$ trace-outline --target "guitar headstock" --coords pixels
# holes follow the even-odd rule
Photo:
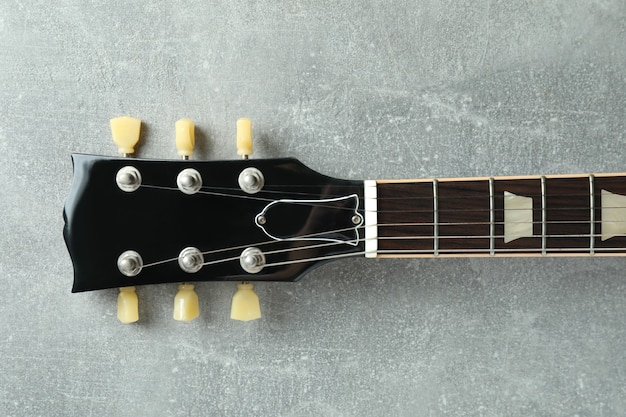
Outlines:
[[[363,253],[363,182],[335,179],[315,172],[293,158],[219,161],[133,159],[73,154],[74,180],[64,211],[65,224],[64,236],[74,267],[74,292],[163,283],[190,283],[200,281],[296,281],[312,268],[328,260]],[[193,147],[193,124],[176,127],[180,155],[190,154],[183,149]],[[132,148],[125,144],[119,148],[132,153]]]

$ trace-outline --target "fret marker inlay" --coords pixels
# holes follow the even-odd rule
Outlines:
[[[602,218],[601,231],[601,240],[604,241],[616,236],[626,234],[626,196],[612,193],[602,188],[601,193],[601,214]]]
[[[533,221],[532,198],[517,195],[504,190],[504,242],[508,243],[516,239],[524,237],[533,237]]]

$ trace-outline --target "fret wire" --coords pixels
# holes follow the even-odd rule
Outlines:
[[[590,173],[589,178],[589,182],[590,204],[590,240],[589,249],[590,255],[594,255],[595,236],[594,238],[595,230],[595,213],[594,190],[594,175]]]
[[[292,194],[297,195],[316,196],[320,194],[316,192],[304,193],[306,192],[286,191],[263,189],[260,193],[270,194],[273,193]],[[204,186],[200,189],[206,194],[214,194],[205,190],[233,191],[239,193],[241,189],[237,188],[227,187]],[[431,197],[423,197],[417,196],[415,197],[381,197],[376,199],[381,201],[402,200],[415,200],[428,199]],[[310,185],[272,185],[273,188],[290,187],[321,189],[323,187]],[[459,195],[450,197],[442,196],[439,197],[440,200],[451,199],[475,199],[476,195]],[[152,188],[167,190],[178,192],[178,188],[146,184],[142,184],[141,187]],[[215,193],[216,195],[262,200],[266,199],[237,194],[223,194]],[[551,197],[587,197],[589,193],[581,194],[557,194]],[[325,197],[331,198],[344,196],[344,194],[330,194]],[[538,197],[541,195],[531,194],[525,194],[526,197]],[[402,183],[383,183],[383,185],[396,185]],[[339,188],[346,187],[354,187],[348,186],[334,185]],[[494,178],[494,181],[507,181]],[[274,201],[268,198],[267,201]],[[599,194],[593,196],[601,196]],[[419,184],[419,181],[414,184]]]
[[[363,255],[367,252],[357,252],[314,258],[289,260],[289,261],[267,264],[266,267],[290,264],[301,262]],[[326,246],[346,244],[348,242],[329,242],[327,243],[317,244],[301,247],[280,249],[266,252],[266,254],[272,254],[297,251]],[[382,254],[431,254],[430,250],[409,249],[401,250],[396,250],[389,249],[376,252]],[[464,249],[445,249],[441,250],[442,254],[460,253],[488,253],[486,249],[481,249],[468,248]],[[522,252],[528,253],[540,251],[536,248],[502,248],[495,251],[497,253],[517,253]],[[586,252],[588,248],[548,248],[548,252],[552,253],[567,252]],[[238,260],[240,256],[235,256],[211,260],[202,264],[204,265],[211,265]],[[595,248],[600,251],[620,253],[626,251],[624,247],[609,247],[605,248]],[[175,261],[177,257],[164,260],[145,264],[144,268]],[[202,252],[206,254],[210,253],[227,251],[237,249],[235,247],[214,251]],[[265,242],[265,244],[274,243],[279,243],[275,241]]]
[[[495,211],[494,181],[494,178],[489,178],[490,207],[490,255],[494,256],[495,242]]]
[[[438,180],[434,178],[432,182],[433,188],[433,236],[433,252],[435,256],[438,255],[439,251],[438,244],[439,246],[439,240],[438,236],[439,230],[439,226],[438,215],[439,217],[438,208]]]
[[[540,177],[541,185],[541,202],[542,220],[541,224],[542,228],[541,232],[542,238],[542,247],[541,249],[542,255],[546,255],[546,250],[547,240],[546,236],[547,232],[547,221],[546,198],[546,179],[545,175]]]
[[[271,202],[278,201],[274,199],[249,196],[245,195],[208,192],[204,191],[198,191],[199,194],[211,195],[236,198]],[[430,210],[377,210],[377,213],[428,213]],[[157,186],[146,184],[142,184],[141,187],[148,188],[179,192],[178,188]],[[560,207],[552,209],[552,211],[579,210],[587,210],[588,206],[582,207]],[[458,212],[475,212],[486,211],[481,209],[465,210],[461,209],[445,210],[438,209],[438,212],[445,212],[449,211]],[[403,199],[420,199],[421,197],[408,197],[404,198],[375,198],[376,201]],[[439,199],[476,198],[476,196],[440,197],[437,198]],[[587,196],[587,194],[563,194],[561,195],[555,195],[555,197]],[[324,207],[324,204],[302,203],[301,204],[305,205]],[[354,210],[351,208],[346,208],[338,207],[339,210]],[[626,208],[619,206],[614,207],[604,207],[607,208]],[[502,209],[494,209],[496,212],[504,210]],[[425,198],[431,198],[429,197],[422,197]]]
[[[350,243],[349,241],[332,241],[334,242],[318,243],[306,246],[291,248],[283,248],[275,250],[268,250],[265,254],[272,254],[297,251],[328,246],[339,245]],[[488,250],[491,257],[496,253],[539,252],[539,248],[501,248],[495,250],[493,254]],[[480,249],[470,248],[458,249],[455,248],[451,249],[441,249],[440,252],[444,254],[449,253],[478,253],[482,252],[487,253],[488,249]],[[388,249],[377,252],[382,254],[389,253],[431,253],[431,250],[407,249]],[[412,237],[374,237],[356,240],[355,242],[383,239],[429,239],[432,237],[426,236],[416,236]],[[547,252],[586,252],[588,248],[548,248]],[[221,258],[203,263],[203,265],[211,265],[225,262],[238,260],[239,256]],[[490,236],[440,236],[440,238],[445,239],[451,238],[458,239],[486,238]],[[208,254],[234,250],[240,248],[245,247],[250,245],[241,246],[203,252],[203,254]],[[607,247],[603,248],[596,248],[597,251],[615,251],[618,253],[621,251],[626,251],[624,247]],[[164,263],[176,261],[177,258],[172,258],[146,264],[143,267],[149,267],[158,265]],[[578,235],[553,235],[548,237],[562,237],[566,238],[579,237],[586,237],[586,234]],[[280,243],[277,241],[267,241],[254,244],[254,246]],[[367,255],[367,252],[352,253],[352,255],[364,254]],[[339,229],[335,231],[350,230],[348,229]],[[278,264],[272,264],[272,266],[278,266]],[[288,262],[299,262],[297,260]],[[345,254],[345,256],[350,256],[350,254]]]

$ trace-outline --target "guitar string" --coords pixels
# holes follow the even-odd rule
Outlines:
[[[207,254],[232,251],[252,246],[261,246],[280,243],[281,241],[273,240],[263,242],[259,242],[254,244],[243,245],[203,252],[203,254]],[[276,251],[272,251],[267,253],[275,253],[289,251],[310,249],[316,247],[328,246],[345,244],[356,241],[335,241],[323,244],[305,246]],[[436,236],[419,236],[401,236],[397,237],[383,236],[371,239],[384,240],[432,240]],[[441,240],[450,239],[487,239],[493,237],[490,235],[476,235],[472,236],[464,235],[452,235],[450,236],[440,235],[436,237]],[[592,234],[566,234],[562,235],[550,234],[546,238],[591,238]],[[152,266],[169,262],[175,261],[179,258],[175,257],[144,265],[144,267]],[[207,262],[204,265],[218,263],[226,261],[239,259],[239,255],[234,257],[219,260]],[[321,235],[348,230],[354,230],[358,228],[347,228],[334,231],[321,232],[311,235]],[[299,238],[286,239],[282,241],[291,241],[304,240],[304,236]],[[609,247],[604,250],[620,250],[620,248],[614,247]],[[624,237],[624,234],[615,234],[611,237]],[[602,237],[602,234],[593,234],[593,238]],[[493,238],[503,238],[505,235],[494,235]],[[520,238],[527,237],[539,237],[537,236],[520,236]],[[395,224],[395,226],[400,225],[406,226],[409,222],[405,224]],[[392,226],[381,224],[377,227]],[[359,239],[358,242],[366,241],[368,239]],[[432,252],[432,250],[426,250],[425,253]]]
[[[337,242],[328,242],[321,244],[311,245],[307,246],[290,248],[280,249],[264,252],[264,255],[270,255],[283,253],[287,252],[291,253],[297,251],[336,245],[343,244],[348,244],[352,242],[359,242],[354,240],[353,241]],[[226,262],[230,261],[239,260],[240,256],[225,258],[207,262],[202,263],[203,266]]]
[[[226,192],[241,192],[240,188],[207,186],[202,186],[201,189],[203,194],[240,198],[246,198],[267,201],[277,201],[271,197],[264,198],[257,196],[261,194],[282,194],[308,196],[319,199],[319,193],[308,193],[292,191],[286,191],[270,190],[264,189],[258,192],[256,197],[248,194],[231,194]],[[385,201],[394,200],[398,200],[402,201],[407,200],[413,201],[420,200],[432,201],[433,195],[428,196],[398,197],[377,197],[376,199]],[[590,197],[591,193],[569,193],[565,194],[555,194],[547,195],[547,197],[552,199],[572,197],[582,197],[586,198]],[[477,195],[458,195],[454,196],[438,195],[438,200],[451,199],[449,200],[466,199],[476,200]],[[161,186],[148,184],[141,184],[140,187],[155,188],[180,192],[180,190],[176,187]],[[540,198],[542,194],[524,194],[522,195],[515,195],[521,197]],[[347,195],[343,194],[329,194],[326,198],[335,198],[346,197]],[[320,186],[291,185],[283,187],[316,187],[321,190]],[[602,193],[594,193],[593,197],[601,197]],[[353,186],[346,186],[353,190],[359,187]],[[224,192],[210,191],[212,190],[218,190]],[[490,198],[487,193],[485,199]],[[280,188],[274,185],[273,188]],[[354,191],[349,194],[356,194]]]
[[[366,254],[368,252],[362,251],[360,252],[323,256],[303,259],[283,261],[267,264],[263,267],[273,267],[301,263],[329,260],[348,257],[355,257]],[[421,254],[430,255],[436,257],[431,250],[378,250],[377,254],[388,254],[392,255],[405,254]],[[440,254],[471,253],[490,255],[490,248],[485,249],[440,249]],[[547,254],[558,253],[579,252],[581,253],[588,252],[589,248],[546,248]],[[494,254],[505,253],[534,253],[541,254],[541,249],[496,249]],[[594,248],[594,251],[607,252],[614,249],[611,248]],[[620,253],[626,251],[626,248],[619,248],[616,252]]]
[[[330,246],[364,242],[368,240],[432,240],[436,236],[419,236],[380,236],[367,239],[361,238],[354,240],[325,242],[312,245],[272,250],[264,252],[266,255],[325,247]],[[205,255],[231,251],[246,248],[252,246],[263,246],[288,241],[292,241],[304,240],[306,236],[310,238],[315,236],[344,231],[360,229],[364,228],[364,226],[341,229],[316,233],[282,241],[272,240],[233,247],[225,248],[202,252]],[[493,237],[490,235],[477,235],[473,236],[459,235],[440,235],[436,237],[441,240],[450,239],[487,239]],[[554,234],[546,236],[550,238],[578,238],[601,237],[603,234],[583,234],[565,235]],[[225,262],[238,260],[240,256],[235,256],[205,262],[201,265],[211,265]],[[145,268],[169,262],[177,261],[177,257],[147,264],[143,266]],[[626,248],[612,247],[606,247],[599,250],[613,250],[617,251],[626,250]],[[431,253],[432,249],[428,250],[417,250],[420,253]],[[611,237],[624,237],[624,234],[616,234]],[[494,235],[493,238],[504,238],[504,235]],[[508,251],[506,248],[500,248],[496,252]],[[512,252],[520,251],[521,249],[512,248]],[[534,249],[530,248],[529,251],[538,251],[539,247]],[[520,238],[529,237],[540,237],[538,236],[520,236]],[[402,252],[402,250],[398,251],[389,251],[389,253]],[[588,248],[582,248],[581,251],[588,251]],[[486,252],[490,249],[479,249]],[[415,251],[415,250],[409,250],[409,254]],[[442,249],[445,253],[450,250]],[[458,252],[463,252],[463,249],[459,249]],[[559,248],[559,251],[564,251],[564,249]]]
[[[360,238],[357,240],[335,241],[312,245],[288,248],[268,251],[263,253],[266,255],[318,248],[322,247],[364,242],[368,240],[433,240],[435,236],[424,235],[426,236],[382,236],[371,238]],[[275,241],[267,241],[254,244],[243,245],[202,252],[203,255],[213,254],[223,252],[228,252],[253,246],[255,247],[288,242],[298,241],[298,239]],[[492,235],[477,235],[473,236],[459,235],[440,235],[436,237],[440,240],[451,239],[489,239]],[[595,238],[602,237],[602,234],[583,234],[563,235],[558,234],[548,235],[549,238],[588,238],[593,236]],[[202,263],[204,265],[214,264],[227,261],[238,260],[240,256],[235,256]],[[175,257],[164,260],[150,263],[143,266],[144,268],[170,262],[176,261],[179,257]],[[612,247],[608,247],[604,250],[626,250],[626,248]],[[518,238],[538,238],[542,236],[520,236]],[[616,234],[611,237],[622,237],[626,236],[625,234]],[[504,235],[494,235],[493,238],[504,238]],[[528,250],[540,250],[540,248],[531,248]],[[432,250],[423,250],[426,252],[432,252]],[[487,247],[484,251],[490,251]],[[507,248],[500,248],[499,250],[503,250]],[[511,249],[515,251],[519,249]]]
[[[257,197],[249,195],[230,194],[205,191],[198,191],[197,194],[211,195],[221,197],[227,197],[243,199],[248,199],[267,202],[275,202],[280,200],[269,198]],[[376,210],[377,213],[433,213],[433,209],[426,209],[424,210]],[[438,212],[488,212],[492,210],[489,209],[454,209],[439,209]],[[308,201],[291,201],[290,199],[289,204],[307,205],[307,206],[327,208],[330,205],[321,203],[315,203]],[[180,192],[178,188],[142,184],[141,187]],[[589,207],[584,207],[564,207],[554,208],[549,211],[562,211],[589,210]],[[512,211],[516,210],[527,211],[541,211],[541,208],[536,208],[526,209],[522,208],[518,209],[514,208],[505,210]],[[354,208],[346,207],[339,207],[331,206],[331,208],[338,210],[347,210],[354,211]],[[603,208],[613,208],[618,209],[626,207],[622,206],[609,206]],[[504,208],[493,209],[496,212],[505,211]],[[377,201],[386,199],[376,198]],[[438,198],[439,202],[443,198]],[[583,193],[579,196],[585,196]],[[364,212],[366,210],[357,210]],[[343,197],[349,197],[344,195]]]
[[[299,195],[304,196],[319,197],[319,193],[276,190],[263,189],[257,194],[264,194]],[[208,193],[212,190],[226,192],[241,192],[241,188],[208,186],[203,186],[199,189],[204,190]],[[424,200],[431,201],[434,197],[433,196],[395,197],[391,197],[377,198],[384,200]],[[580,197],[588,198],[591,193],[560,193],[548,195],[549,198]],[[437,199],[476,199],[476,195],[463,194],[454,196],[439,195]],[[298,189],[307,188],[312,188],[321,189],[320,185],[297,185],[272,185],[272,188],[286,188],[297,187]],[[333,185],[333,188],[345,188],[352,190],[359,188],[358,186],[352,185],[341,186],[339,185]],[[542,194],[521,194],[517,196],[523,197],[540,198]],[[153,187],[161,187],[167,189],[178,191],[178,187],[171,187],[148,185],[143,184],[140,186]],[[328,198],[336,198],[346,196],[346,193],[340,194],[329,194]],[[488,189],[479,191],[484,192],[487,198],[489,198]],[[601,192],[592,194],[597,197],[602,197]],[[432,188],[430,182],[426,183],[429,187],[429,192]],[[239,195],[244,197],[247,195]],[[238,195],[229,194],[234,196]]]
[[[269,263],[264,265],[265,268],[294,264],[335,259],[347,257],[354,257],[367,254],[366,250],[357,252],[351,252],[342,254],[328,255]],[[432,249],[392,249],[376,250],[376,254],[388,254],[392,255],[407,254],[420,254],[431,255],[436,258]],[[490,254],[492,249],[486,248],[466,248],[462,249],[450,248],[451,249],[440,248],[440,254],[463,254],[467,253],[486,254]],[[541,248],[499,248],[494,250],[494,254],[517,253],[532,253],[541,254]],[[589,247],[571,247],[567,248],[546,248],[547,253],[585,253],[589,252]],[[206,262],[201,265],[205,266],[240,260],[239,256],[223,258]],[[619,253],[626,252],[626,248],[596,247],[594,251]],[[272,254],[288,252],[293,252],[293,248],[272,251]],[[333,242],[321,245],[315,245],[315,247],[342,244],[346,242]],[[143,265],[143,269],[155,265],[155,263]],[[308,249],[311,247],[303,247],[295,249]]]
[[[246,198],[269,202],[279,201],[273,199],[243,195],[232,194],[214,193],[206,191],[201,194],[215,195],[227,197]],[[385,213],[422,213],[433,214],[434,210],[376,210],[375,212],[380,214]],[[438,213],[444,213],[475,212],[477,213],[493,211],[489,209],[448,209],[450,210],[439,209]],[[446,226],[447,225],[464,225],[491,224],[491,222],[471,222],[449,223],[438,223],[438,225]],[[325,204],[316,204],[309,202],[289,201],[290,204],[307,205],[315,207],[329,207]],[[588,211],[589,207],[574,208],[576,207],[565,207],[561,208],[554,208],[550,211],[563,210],[569,211],[574,210]],[[172,191],[179,191],[178,188],[153,186],[149,185],[144,186],[148,188],[157,188]],[[515,209],[494,209],[493,212],[514,211],[529,211],[529,209]],[[343,207],[332,207],[336,210],[344,210],[355,211],[355,208]],[[422,223],[423,226],[434,225],[434,223]],[[591,222],[582,220],[578,222],[588,224]],[[568,224],[577,223],[577,221],[563,222]],[[362,209],[356,211],[365,213],[367,211]],[[554,221],[549,221],[547,224],[558,223]],[[397,224],[397,226],[407,225],[408,223]],[[503,222],[495,222],[496,225],[505,223]],[[540,224],[543,222],[531,222],[534,224]],[[613,221],[613,223],[619,223],[624,221]],[[534,211],[540,211],[540,209],[530,209]],[[596,221],[593,223],[601,223],[601,221]],[[619,209],[620,207],[609,207]],[[518,222],[521,223],[531,223],[529,222]],[[323,232],[326,233],[334,233],[332,232]],[[378,226],[386,226],[382,224]]]
[[[364,226],[354,226],[356,227],[351,227],[302,235],[297,238],[278,240],[269,240],[260,242],[217,249],[206,251],[201,251],[202,255],[208,255],[223,252],[227,252],[252,247],[256,247],[269,245],[287,241],[310,240],[316,240],[315,237],[322,235],[342,232],[364,228]],[[176,257],[154,262],[144,265],[144,267],[152,266],[169,262],[176,261],[179,257]],[[344,244],[350,242],[358,242],[359,238],[357,240],[334,242],[331,244]],[[303,247],[300,249],[306,249],[310,247]],[[238,255],[237,257],[232,259],[239,259]]]
[[[411,223],[413,222],[376,224],[375,226],[387,227],[392,226],[396,227],[407,226],[433,226],[436,224],[440,226],[462,226],[485,225],[523,224],[542,225],[543,221],[513,221],[509,222],[499,221],[492,222],[486,221],[478,221],[474,222],[446,222],[444,223],[440,222],[436,223],[432,222],[419,222]],[[545,224],[592,224],[602,224],[603,220],[594,220],[593,222],[586,220],[578,220],[576,221],[549,221]],[[611,221],[611,223],[624,223],[626,220],[620,220],[618,221]]]
[[[317,232],[280,240],[272,240],[206,251],[201,252],[203,255],[207,255],[240,249],[244,249],[251,246],[263,246],[284,241],[311,240],[326,239],[322,236],[355,230],[361,230],[366,229],[364,225]],[[388,227],[427,227],[436,225],[432,222],[402,222],[398,223],[380,223],[373,225],[379,228]],[[489,235],[482,236],[472,235],[445,236],[423,235],[416,235],[414,236],[403,236],[402,239],[434,239],[435,237],[463,239],[486,238],[492,237]],[[463,226],[487,226],[493,224],[490,222],[447,222],[445,223],[436,223],[440,226],[450,226],[454,227]],[[549,234],[545,237],[556,238],[591,237],[590,234],[564,235],[551,235]],[[590,224],[590,221],[552,221],[547,224]],[[516,222],[508,222],[508,224],[516,224],[539,225],[543,223],[540,221],[527,222],[521,221]],[[150,266],[172,261],[179,259],[176,257],[144,265]],[[621,237],[626,236],[626,234],[614,234],[613,237]],[[505,225],[505,222],[494,222],[495,225]],[[594,237],[601,237],[603,234],[594,234]],[[495,238],[504,237],[504,235],[494,235]],[[383,237],[377,239],[392,239],[392,237]],[[347,241],[335,242],[338,244],[343,244]],[[603,222],[599,220],[593,223],[600,224]],[[623,221],[616,221],[611,223],[625,222]],[[367,239],[360,239],[357,241],[364,241]]]
[[[197,191],[198,194],[211,195],[221,197],[227,197],[243,199],[247,199],[266,202],[274,202],[281,201],[271,198],[266,198],[249,195],[231,194],[203,191]],[[315,207],[327,208],[329,205],[322,202],[314,203],[310,201],[305,201],[291,200],[290,198],[289,203],[294,204]],[[166,190],[171,191],[180,192],[179,188],[149,185],[142,185],[140,187]],[[346,210],[355,211],[355,208],[345,207],[331,207],[338,210]],[[352,195],[344,195],[340,197],[349,197]],[[337,198],[336,196],[331,198]]]
[[[243,198],[273,202],[278,200],[246,195],[219,193],[204,191],[199,191],[204,194],[238,198]],[[489,235],[469,236],[464,235],[452,236],[436,236],[440,239],[474,239],[501,238],[505,235]],[[241,245],[237,247],[227,248],[212,251],[202,252],[206,254],[235,250],[251,246],[258,246],[276,243],[280,241],[272,240],[251,245]],[[601,234],[577,234],[575,235],[548,235],[545,237],[554,238],[578,238],[601,237]],[[504,222],[458,222],[456,223],[438,223],[439,226],[454,225],[471,225],[504,224]],[[394,226],[425,226],[434,225],[434,223],[396,223],[394,224],[378,224],[377,227]],[[435,238],[435,236],[403,236],[401,237],[380,237],[376,239],[426,239],[430,240]],[[315,245],[312,245],[296,248],[300,250],[332,245],[345,244],[349,242],[342,241]],[[352,227],[344,229],[338,229],[334,231],[328,231],[312,234],[311,236],[335,233],[343,231],[359,229],[360,227]],[[295,201],[289,203],[316,206],[328,207],[328,204],[322,204],[305,201],[301,202]],[[415,212],[420,212],[433,213],[433,210],[398,210],[396,211],[387,211],[400,213]],[[172,258],[161,261],[154,262],[143,266],[147,267],[177,260],[179,258]],[[178,188],[146,185],[142,187],[162,189],[173,191],[178,191]],[[240,259],[238,256],[209,262],[204,264],[210,264]],[[556,222],[552,221],[547,223],[565,223],[569,224],[576,223],[587,224],[591,221],[584,221]],[[463,211],[477,212],[486,211],[493,211],[481,209],[471,210],[449,210],[454,212]],[[542,224],[546,222],[514,222],[512,223],[533,224]],[[285,250],[271,251],[267,254],[279,253],[287,250],[291,251],[295,248]],[[336,209],[342,209],[355,211],[355,208],[339,207],[333,207]],[[303,236],[287,240],[295,240],[306,239]],[[414,200],[416,197],[408,198],[391,198],[394,199],[407,199]],[[431,200],[433,197],[417,197]],[[588,210],[588,207],[584,207],[577,210]],[[611,250],[619,250],[619,248],[605,248]],[[575,210],[578,208],[560,208],[565,209]],[[588,194],[580,194],[580,196],[588,197]],[[305,193],[296,193],[299,195],[308,195]],[[440,213],[448,210],[439,210]],[[494,211],[502,211],[502,209],[497,209]],[[426,253],[432,252],[426,249]],[[297,262],[305,262],[298,259]],[[529,209],[518,209],[527,211]],[[379,213],[385,212],[383,211],[376,211]],[[466,198],[473,198],[471,195]],[[361,239],[358,241],[363,241],[366,239]],[[364,210],[356,210],[361,212]]]

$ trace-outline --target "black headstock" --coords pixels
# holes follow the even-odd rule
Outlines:
[[[308,270],[326,260],[363,253],[363,182],[330,178],[311,170],[295,159],[240,160],[230,161],[156,160],[106,157],[74,154],[74,182],[64,210],[65,225],[64,237],[74,265],[75,274],[73,292],[148,284],[205,281],[296,281]],[[261,172],[264,184],[261,190],[252,194],[243,191],[239,184],[240,173],[247,168],[254,168]],[[202,187],[195,193],[187,194],[179,189],[177,178],[184,169],[196,170],[202,178]],[[201,268],[196,272],[185,272],[179,263],[179,256],[185,248],[197,248],[202,254]],[[246,272],[241,262],[241,254],[248,248],[258,248],[266,260],[259,272]],[[126,166],[134,167],[141,175],[140,185],[133,191],[123,191],[117,183],[128,181],[119,170]],[[143,266],[137,274],[123,274],[121,270],[132,268],[134,259],[119,260],[126,251],[134,251],[140,255]]]

